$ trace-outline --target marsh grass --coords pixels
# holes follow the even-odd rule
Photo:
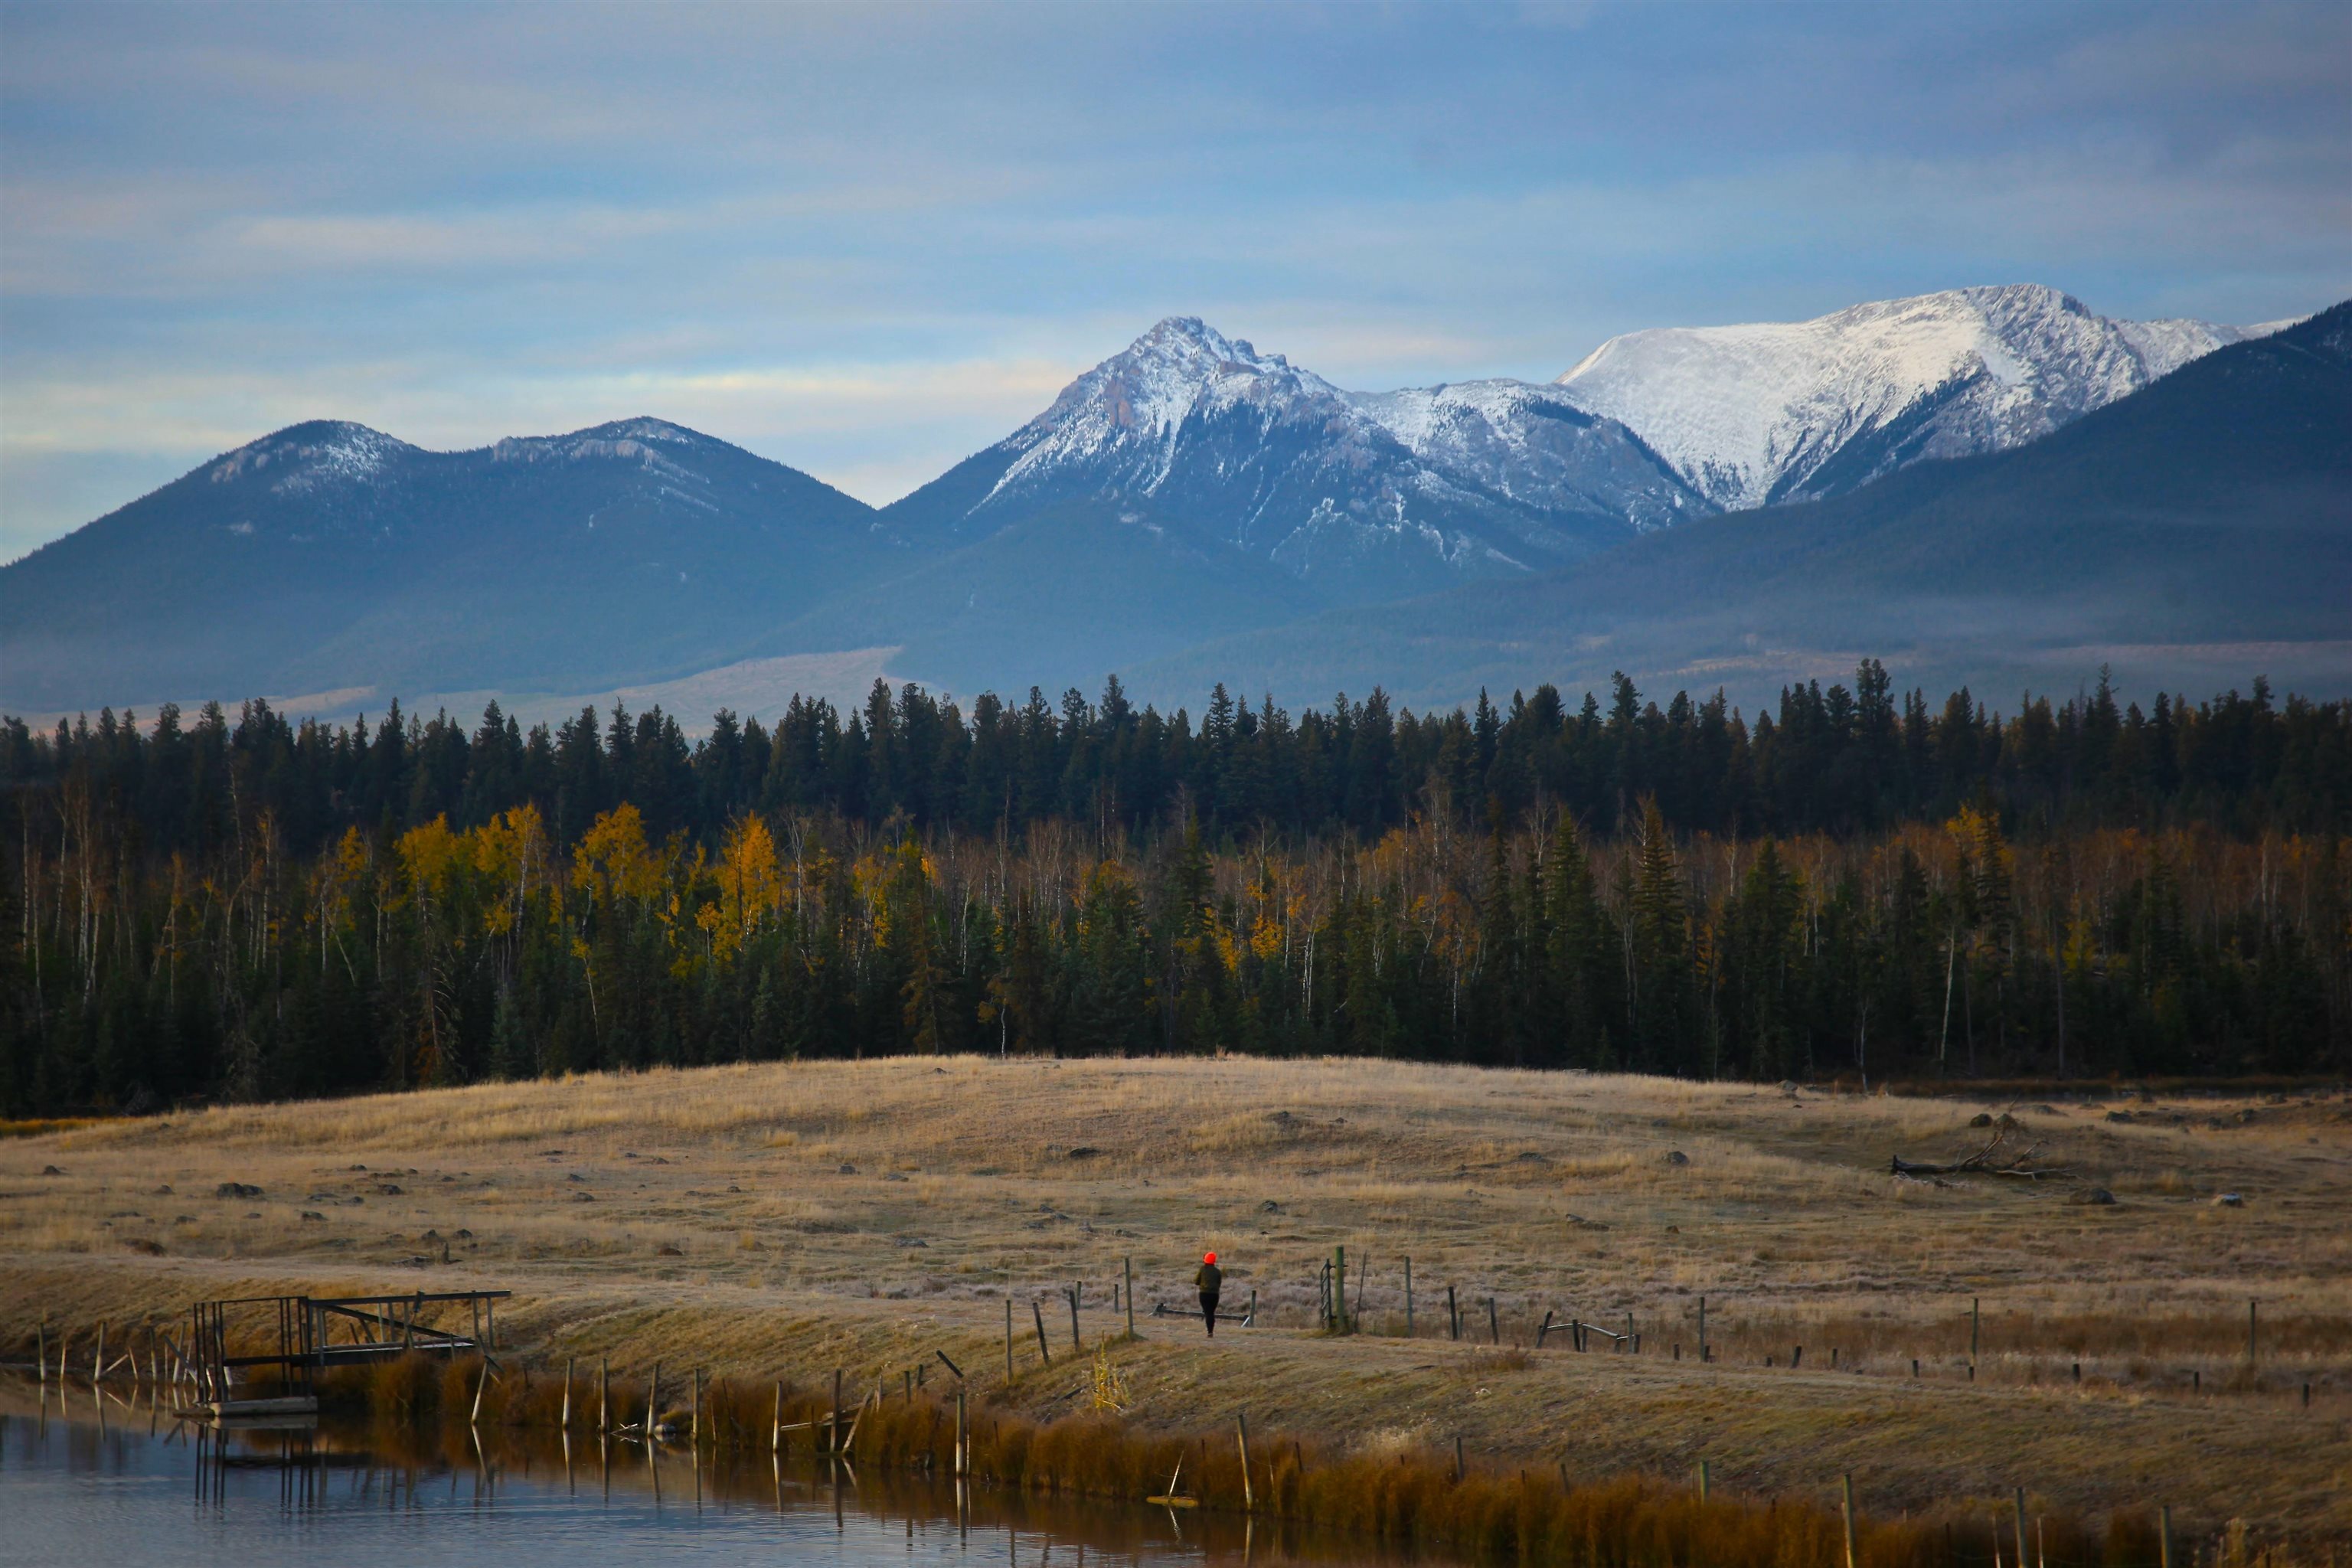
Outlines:
[[[978,1484],[1052,1497],[1136,1505],[1168,1489],[1172,1479],[1204,1509],[1379,1542],[1436,1551],[1476,1562],[1569,1565],[1706,1564],[1711,1568],[1836,1568],[1844,1562],[1844,1523],[1835,1505],[1818,1498],[1715,1493],[1703,1502],[1687,1480],[1632,1474],[1573,1482],[1565,1466],[1473,1465],[1457,1479],[1453,1459],[1419,1429],[1378,1429],[1349,1447],[1278,1432],[1254,1433],[1247,1488],[1230,1433],[1155,1433],[1094,1413],[1043,1421],[977,1402],[970,1414],[970,1472]],[[388,1452],[430,1445],[452,1466],[475,1462],[474,1389],[482,1383],[481,1425],[493,1434],[544,1436],[562,1423],[563,1379],[489,1373],[478,1360],[436,1361],[415,1355],[328,1380],[326,1401],[371,1419]],[[808,1425],[831,1414],[827,1391],[719,1377],[652,1412],[708,1462],[720,1466],[773,1453],[803,1459],[823,1452]],[[1957,1568],[1988,1563],[1998,1547],[2015,1552],[2006,1517],[1983,1508],[1948,1507],[1891,1518],[1864,1510],[1855,1520],[1856,1560],[1864,1568]],[[911,1471],[940,1477],[953,1472],[953,1406],[941,1390],[884,1390],[869,1408],[857,1400],[849,1460],[859,1472]],[[2078,1568],[2143,1568],[2160,1552],[2153,1521],[2132,1510],[2086,1518],[2032,1500],[2028,1510],[2038,1562]],[[2262,1543],[2239,1523],[2200,1555],[2217,1568],[2292,1568],[2336,1561]],[[642,1387],[614,1391],[610,1425],[642,1428],[648,1413]],[[571,1430],[595,1440],[596,1395],[573,1383]]]

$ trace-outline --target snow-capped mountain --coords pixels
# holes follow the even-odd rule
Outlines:
[[[498,684],[544,691],[576,679],[671,672],[742,646],[848,581],[862,581],[898,559],[875,534],[873,510],[803,473],[659,419],[631,419],[556,437],[512,438],[470,451],[429,451],[357,424],[320,420],[289,426],[230,451],[0,571],[0,698],[33,707],[404,684],[409,691]]]
[[[2003,449],[2034,439],[2218,348],[2286,325],[2241,328],[2182,320],[2132,322],[2100,317],[2061,291],[2034,284],[1967,289],[1858,305],[1811,321],[1635,331],[1604,342],[1556,384],[1576,406],[1623,422],[1709,500],[1729,510],[1848,491],[1908,462]]]
[[[596,459],[615,459],[677,473],[690,473],[691,454],[729,451],[728,444],[665,420],[640,416],[609,423],[560,436],[501,438],[489,450],[494,462],[573,462]]]
[[[214,484],[228,484],[249,476],[260,477],[271,489],[282,494],[301,494],[324,485],[352,485],[365,482],[382,472],[388,464],[420,449],[371,427],[345,421],[321,420],[289,426],[223,455],[205,469],[206,479]]]
[[[1680,479],[1664,461],[1619,422],[1585,412],[1559,386],[1496,378],[1379,394],[1354,394],[1353,400],[1425,464],[1456,480],[1542,510],[1614,515],[1642,532],[1716,510],[1715,506]]]
[[[1345,596],[1439,585],[1463,575],[1508,574],[1563,563],[1622,534],[1628,515],[1661,516],[1684,487],[1617,425],[1560,407],[1574,428],[1546,443],[1516,436],[1514,449],[1541,454],[1545,474],[1515,488],[1492,482],[1510,468],[1495,436],[1474,441],[1454,411],[1417,413],[1412,427],[1434,438],[1426,454],[1401,437],[1379,411],[1318,376],[1191,318],[1169,318],[1072,383],[1046,410],[1008,437],[886,511],[898,528],[976,540],[1048,507],[1091,501],[1148,509],[1153,527],[1173,531],[1188,549],[1257,556]],[[1441,459],[1449,441],[1478,458],[1455,468]]]

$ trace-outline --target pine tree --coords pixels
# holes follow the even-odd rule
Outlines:
[[[1633,1065],[1649,1070],[1685,1071],[1696,1064],[1695,1040],[1689,1026],[1692,984],[1686,900],[1670,833],[1654,796],[1645,796],[1641,803],[1642,829],[1632,895],[1633,966],[1638,992]]]

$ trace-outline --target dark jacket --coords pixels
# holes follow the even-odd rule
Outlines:
[[[1222,1270],[1215,1265],[1204,1264],[1196,1273],[1196,1286],[1202,1295],[1215,1295],[1220,1293],[1222,1283]]]

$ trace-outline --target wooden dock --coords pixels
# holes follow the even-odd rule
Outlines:
[[[173,1413],[182,1416],[230,1423],[271,1422],[287,1417],[306,1418],[317,1415],[318,1400],[312,1395],[266,1398],[215,1400],[182,1407]]]
[[[208,1417],[291,1415],[316,1412],[315,1380],[318,1373],[338,1366],[365,1364],[418,1352],[444,1355],[479,1352],[490,1358],[496,1348],[495,1304],[512,1296],[503,1289],[335,1298],[282,1296],[215,1300],[190,1308],[184,1345],[169,1341],[177,1381],[192,1385],[197,1397],[190,1409]],[[237,1398],[239,1380],[263,1369],[273,1370],[284,1394],[266,1399]]]

